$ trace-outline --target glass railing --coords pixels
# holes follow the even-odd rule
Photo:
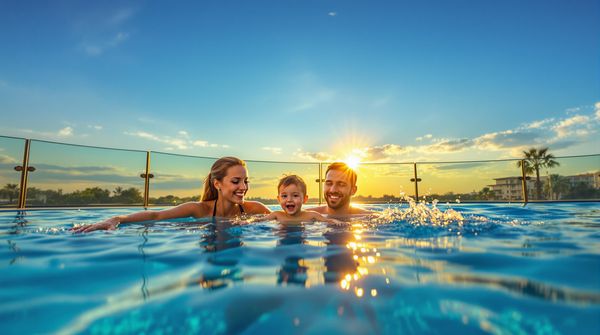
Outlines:
[[[600,155],[592,155],[590,156],[569,157],[555,158],[551,164],[544,164],[536,171],[533,167],[526,171],[528,178],[528,192],[530,201],[551,201],[572,200],[570,201],[600,199]]]
[[[25,139],[0,136],[0,207],[17,207],[18,205],[20,194],[20,183],[23,158],[23,153],[26,141]]]
[[[144,198],[144,179],[140,175],[145,172],[146,160],[146,152],[140,151],[101,148],[32,140],[30,145],[29,166],[34,167],[35,171],[29,173],[26,202],[28,207],[75,206],[142,205]]]
[[[429,201],[436,199],[441,202],[456,202],[491,201],[495,202],[502,201],[511,202],[515,201],[519,202],[524,200],[524,195],[522,189],[522,171],[517,165],[517,160],[509,160],[505,161],[485,161],[463,162],[417,163],[419,179],[419,195],[421,199],[425,198]]]
[[[92,147],[0,136],[0,208],[111,206],[163,206],[198,200],[202,194],[204,180],[216,158],[199,157],[165,153]],[[600,154],[572,157],[556,157],[552,163],[532,164],[520,159],[485,161],[402,163],[361,163],[357,169],[357,191],[352,201],[356,203],[394,203],[406,200],[406,196],[428,201],[436,199],[441,202],[526,202],[549,201],[600,201]],[[305,179],[310,204],[323,204],[322,188],[328,163],[248,161],[250,187],[246,199],[260,201],[266,204],[276,204],[278,180],[284,175],[295,174]]]
[[[377,163],[365,163],[360,165],[356,168],[357,176],[357,191],[352,201],[358,203],[383,203],[398,202],[403,200],[404,196],[414,196],[414,183],[410,181],[414,174],[412,163],[383,164]],[[322,170],[324,175],[329,164],[324,164]]]
[[[149,190],[149,205],[175,205],[190,201],[198,201],[202,195],[204,179],[210,171],[212,165],[216,159],[212,158],[206,158],[173,154],[151,152],[150,159],[150,166],[151,174]]]

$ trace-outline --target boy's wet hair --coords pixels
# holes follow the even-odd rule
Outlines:
[[[282,177],[280,180],[277,189],[279,193],[279,191],[282,186],[286,187],[290,185],[294,185],[298,186],[301,190],[302,194],[305,195],[307,194],[307,190],[306,184],[302,178],[296,175],[289,175]]]
[[[341,162],[334,162],[328,166],[326,170],[325,175],[331,170],[341,171],[342,172],[350,177],[351,185],[356,186],[357,176],[356,172],[345,163]]]

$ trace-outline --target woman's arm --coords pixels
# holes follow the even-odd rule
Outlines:
[[[206,215],[206,209],[198,203],[190,202],[169,209],[158,211],[142,211],[127,215],[116,216],[100,222],[90,225],[75,227],[71,229],[74,233],[89,232],[99,230],[113,230],[117,228],[119,224],[124,223],[132,222],[151,221],[192,216],[200,217]]]

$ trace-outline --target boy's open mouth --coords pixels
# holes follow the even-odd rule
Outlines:
[[[285,206],[288,211],[292,211],[296,209],[294,208],[297,207],[293,204],[288,204]]]

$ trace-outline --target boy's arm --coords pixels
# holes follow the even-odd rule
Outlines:
[[[262,219],[262,220],[267,221],[274,220],[278,220],[277,210],[267,215],[263,218]]]

